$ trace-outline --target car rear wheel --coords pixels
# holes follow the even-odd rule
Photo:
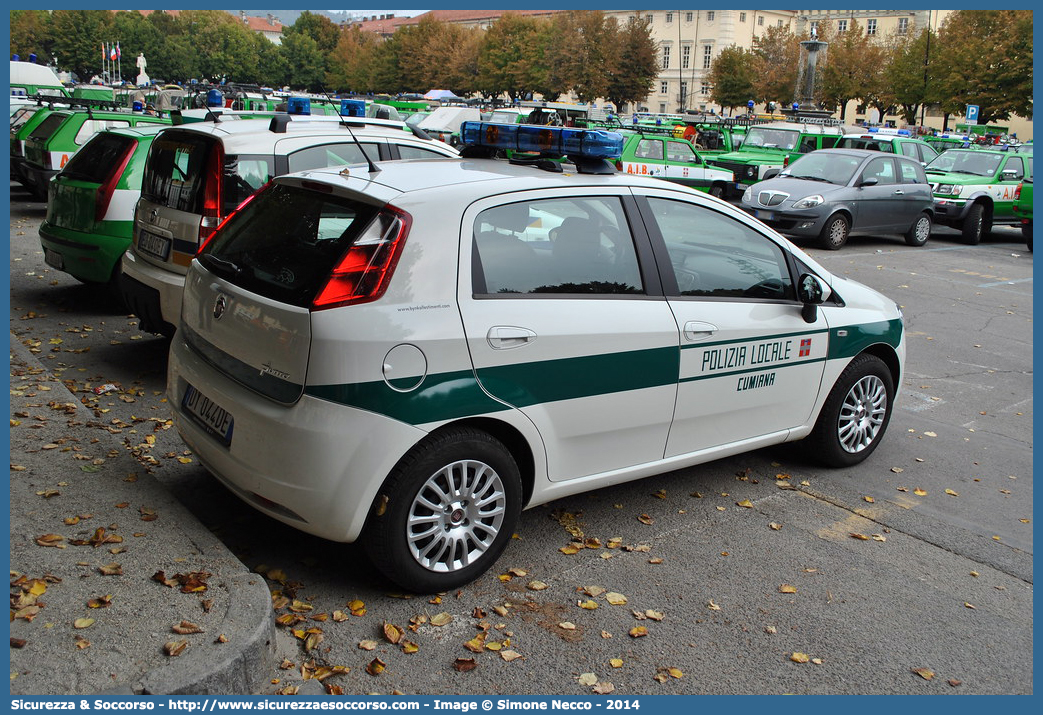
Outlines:
[[[720,184],[713,184],[710,188],[708,193],[713,196],[719,198],[724,198],[725,196],[726,190],[724,186]]]
[[[827,398],[808,442],[818,460],[830,467],[848,467],[863,461],[876,449],[886,430],[891,414],[894,397],[894,388],[891,373],[881,359],[869,354],[862,354],[853,360],[841,374]]]
[[[847,240],[850,229],[850,222],[843,214],[838,214],[829,218],[824,226],[820,235],[820,242],[823,247],[830,250],[837,250],[844,246]]]
[[[521,510],[522,489],[519,469],[512,455],[498,440],[483,432],[471,429],[457,429],[437,434],[418,445],[401,460],[382,487],[363,536],[369,555],[375,566],[391,580],[413,592],[426,593],[446,591],[472,581],[488,569],[498,558],[511,538]]]
[[[908,245],[913,246],[921,246],[925,245],[929,238],[931,233],[932,225],[931,217],[927,212],[923,212],[905,235],[905,240]]]
[[[987,220],[985,208],[981,203],[975,203],[970,209],[962,225],[961,231],[963,240],[970,245],[978,245],[982,239],[991,229]]]

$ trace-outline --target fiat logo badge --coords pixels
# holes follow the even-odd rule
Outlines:
[[[158,216],[158,209],[153,208],[149,212],[148,217],[150,223],[156,223]]]
[[[220,319],[224,314],[227,308],[227,299],[226,295],[222,294],[218,296],[215,302],[213,310],[213,316],[215,320]]]

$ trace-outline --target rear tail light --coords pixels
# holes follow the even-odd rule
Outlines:
[[[138,143],[137,140],[132,140],[126,147],[122,156],[110,174],[97,190],[95,203],[96,207],[95,222],[99,222],[103,220],[109,206],[117,184],[123,174]]]
[[[411,217],[406,213],[389,206],[380,212],[363,233],[346,252],[313,302],[312,309],[319,310],[348,305],[369,302],[379,299],[386,291],[400,256],[411,225]]]
[[[790,156],[786,155],[783,160],[783,168],[788,167],[788,166],[790,162]]]
[[[620,158],[615,161],[615,166],[616,170],[622,172],[623,170],[623,164]]]
[[[223,177],[224,152],[220,145],[215,145],[211,150],[204,175],[204,189],[202,215],[199,230],[199,245],[204,244],[212,235],[221,221],[221,192]]]
[[[1023,183],[1019,182],[1015,190],[1014,195],[1014,202],[1020,199]]]

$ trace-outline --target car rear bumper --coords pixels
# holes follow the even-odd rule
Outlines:
[[[137,257],[131,249],[123,253],[122,264],[123,274],[120,287],[121,295],[130,309],[140,320],[140,327],[143,331],[173,335],[180,318],[181,304],[185,276],[158,269]]]
[[[402,456],[427,434],[423,430],[378,414],[306,395],[292,405],[278,404],[242,386],[201,359],[179,335],[173,338],[169,360],[167,393],[176,426],[182,438],[207,469],[246,502],[270,516],[303,531],[340,543],[357,540],[381,485]],[[204,427],[184,408],[182,401],[189,385],[220,407],[227,409],[232,418],[231,439],[227,446]]]
[[[113,272],[130,243],[127,237],[77,231],[58,227],[45,221],[40,225],[39,232],[42,246],[45,252],[49,250],[61,255],[63,259],[62,270],[85,282],[106,283],[111,279]]]

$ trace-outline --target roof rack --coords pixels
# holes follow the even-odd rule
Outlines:
[[[38,94],[28,96],[27,99],[36,101],[38,105],[48,104],[52,106],[56,104],[63,104],[71,107],[76,107],[121,110],[125,110],[128,108],[115,99],[98,99],[78,98],[53,95],[43,95]]]

